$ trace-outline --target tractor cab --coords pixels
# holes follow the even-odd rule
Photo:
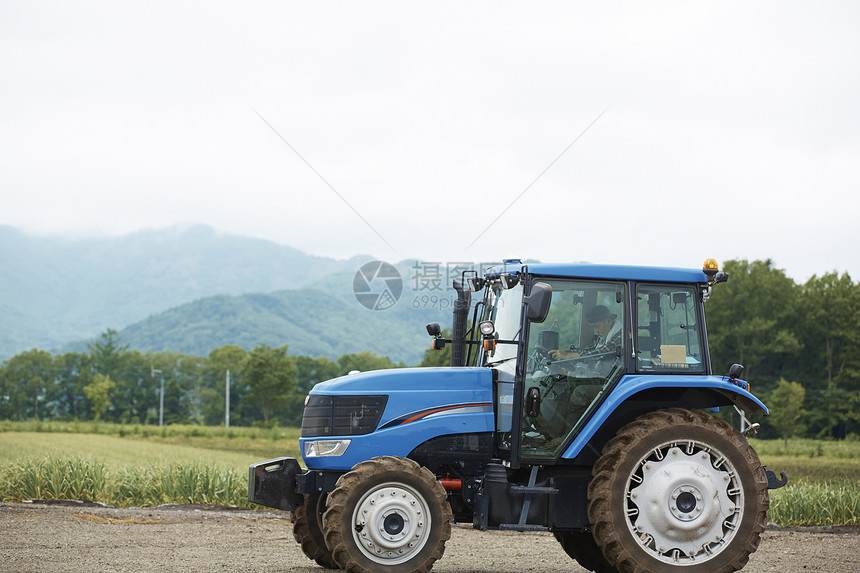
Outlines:
[[[463,277],[472,292],[480,292],[482,296],[474,306],[471,337],[450,342],[466,346],[463,363],[494,369],[496,421],[496,454],[516,467],[521,463],[545,463],[579,453],[566,451],[579,431],[626,375],[625,383],[632,383],[638,375],[667,377],[711,375],[711,367],[707,349],[703,304],[715,283],[724,281],[726,276],[697,270],[596,265],[524,265],[513,259],[489,270],[483,278]]]

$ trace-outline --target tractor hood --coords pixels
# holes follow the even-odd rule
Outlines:
[[[374,393],[387,394],[391,392],[462,391],[475,390],[486,385],[488,390],[492,374],[489,368],[471,367],[445,367],[419,368],[402,368],[359,372],[318,383],[313,387],[311,394],[335,395],[340,394],[367,394]]]
[[[352,374],[317,384],[310,393],[305,411],[300,445],[308,468],[347,470],[360,461],[381,455],[408,456],[415,448],[437,436],[494,432],[493,378],[492,369],[475,367],[440,367],[383,370]],[[320,457],[306,457],[306,442],[317,440],[338,440],[349,443],[347,450],[338,456]],[[381,404],[385,405],[381,414],[372,412]]]
[[[387,404],[379,424],[382,428],[407,421],[414,421],[444,414],[462,413],[467,409],[492,412],[492,369],[476,367],[437,367],[433,368],[410,368],[381,370],[357,373],[318,383],[311,391],[310,395],[345,396],[370,395],[383,395],[388,397]]]

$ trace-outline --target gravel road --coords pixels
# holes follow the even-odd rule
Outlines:
[[[210,509],[196,507],[117,509],[74,504],[4,503],[0,505],[0,571],[60,573],[104,572],[219,571],[317,573],[325,571],[306,558],[294,541],[287,512]],[[479,532],[466,525],[456,525],[443,556],[433,569],[433,573],[568,572],[585,571],[568,558],[551,535],[507,532]],[[793,573],[817,571],[831,573],[857,573],[860,569],[860,528],[842,528],[827,531],[771,529],[765,533],[760,547],[743,572],[748,573],[774,572]]]

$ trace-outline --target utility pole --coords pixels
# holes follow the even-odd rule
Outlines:
[[[154,380],[156,372],[157,373],[161,374],[160,397],[159,420],[159,427],[163,426],[163,417],[164,395],[164,378],[162,370],[151,368],[151,378]]]
[[[226,372],[226,381],[225,404],[225,427],[229,428],[230,424],[230,372],[229,368]]]

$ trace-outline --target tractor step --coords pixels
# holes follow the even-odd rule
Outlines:
[[[546,527],[541,525],[531,524],[499,524],[499,530],[516,531],[521,531],[542,532],[550,530]]]
[[[552,495],[558,494],[559,490],[553,487],[531,486],[511,486],[510,490],[512,493],[527,494]]]

